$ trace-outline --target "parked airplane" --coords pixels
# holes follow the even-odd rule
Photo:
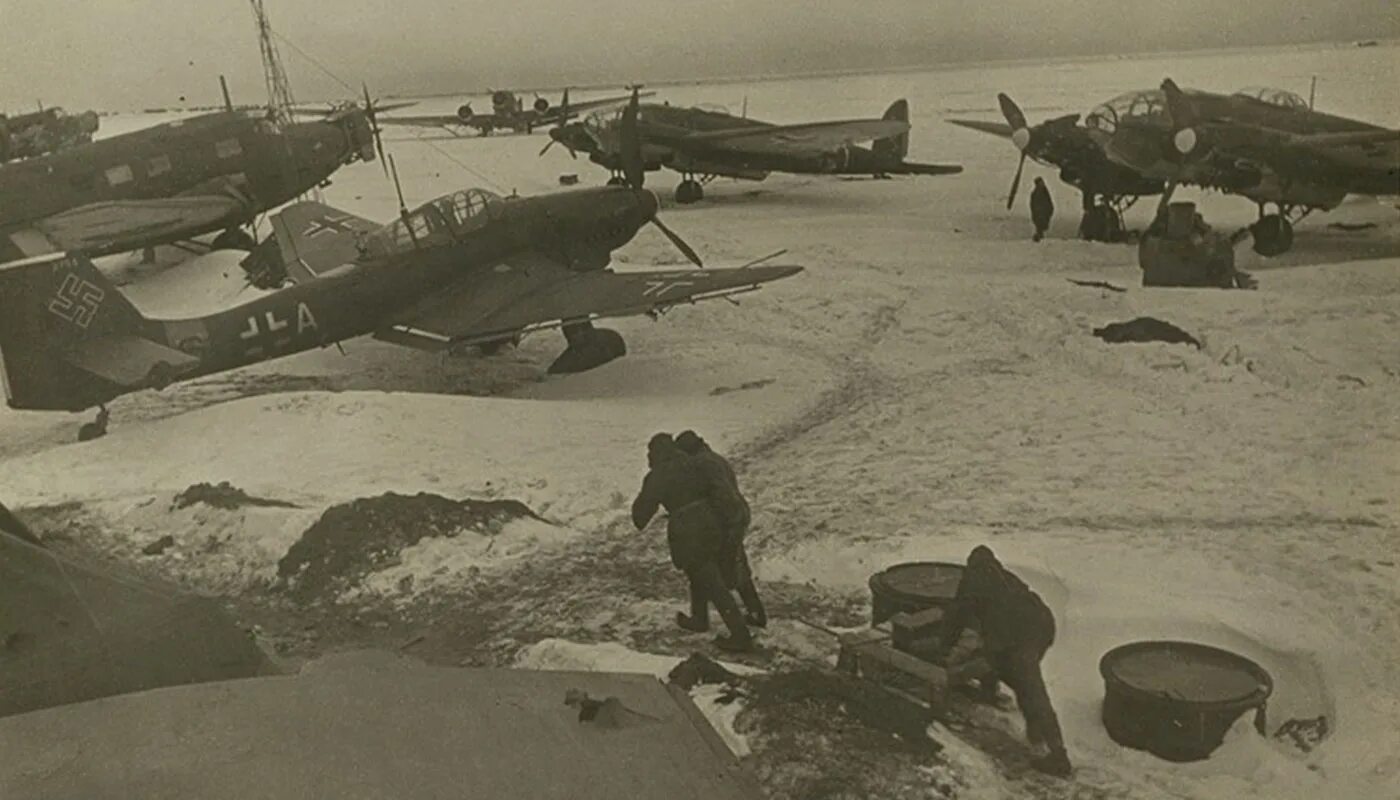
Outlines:
[[[0,114],[0,163],[14,159],[30,158],[66,149],[91,142],[93,134],[98,130],[100,122],[97,113],[91,110],[70,116],[60,107],[49,107],[33,112],[12,116]]]
[[[1316,111],[1298,95],[1278,89],[1247,89],[1230,95],[1181,90],[1169,78],[1160,89],[1125,93],[1091,110],[1080,126],[1077,114],[1029,127],[1021,111],[1005,94],[997,96],[1009,125],[959,120],[954,123],[1011,138],[1023,155],[1061,168],[1061,178],[1089,194],[1104,194],[1118,213],[1126,207],[1123,198],[1164,193],[1160,208],[1165,208],[1176,186],[1185,183],[1245,196],[1259,205],[1259,220],[1250,227],[1255,251],[1266,256],[1280,255],[1292,246],[1294,223],[1314,210],[1335,208],[1347,194],[1400,195],[1400,131]],[[1267,202],[1276,205],[1277,213],[1266,213]],[[1019,166],[1011,197],[1021,172]]]
[[[571,103],[567,87],[558,106],[551,106],[548,100],[538,95],[530,108],[525,107],[522,100],[510,91],[496,90],[492,92],[492,113],[484,114],[475,113],[470,103],[462,104],[454,115],[425,115],[380,118],[381,125],[397,125],[427,127],[440,127],[455,133],[457,128],[476,128],[481,136],[489,135],[493,130],[510,129],[518,133],[532,133],[536,127],[564,123],[587,111],[624,104],[629,98],[625,96]],[[655,94],[648,92],[644,96]]]
[[[1112,239],[1115,232],[1122,231],[1122,214],[1142,196],[1160,194],[1165,188],[1165,181],[1145,177],[1134,170],[1110,159],[1090,134],[1089,129],[1080,123],[1081,115],[1072,114],[1054,118],[1032,126],[1014,101],[1004,93],[997,96],[1006,124],[973,120],[947,120],[953,124],[1010,139],[1020,152],[1020,159],[1008,193],[1007,208],[1012,208],[1027,158],[1058,168],[1060,180],[1082,191],[1084,216],[1079,229],[1090,239]]]
[[[74,411],[101,405],[121,395],[329,345],[364,334],[411,347],[437,350],[470,346],[497,347],[538,329],[560,326],[569,346],[550,368],[550,372],[583,372],[626,353],[620,334],[593,326],[595,318],[662,312],[675,305],[745,292],[802,270],[797,266],[747,266],[742,268],[619,272],[608,269],[612,250],[630,241],[643,224],[654,224],[700,267],[696,253],[657,218],[657,196],[640,187],[640,157],[635,152],[627,161],[632,186],[581,189],[528,198],[506,198],[475,188],[434,199],[385,226],[315,203],[298,203],[277,215],[274,242],[294,285],[216,314],[192,319],[158,320],[145,317],[80,254],[53,254],[0,265],[0,372],[11,408]]]
[[[1282,254],[1293,245],[1293,224],[1313,211],[1335,209],[1348,194],[1400,196],[1400,131],[1314,110],[1296,94],[1276,89],[1251,89],[1228,95],[1181,89],[1169,78],[1159,90],[1124,95],[1092,111],[1085,123],[1108,157],[1145,176],[1169,182],[1168,195],[1182,182],[1248,197],[1259,206],[1259,220],[1250,227],[1255,251],[1267,257]],[[1266,213],[1267,203],[1275,204],[1276,213]]]
[[[252,247],[252,237],[241,229],[259,215],[321,185],[343,164],[374,160],[377,140],[373,105],[364,108],[345,108],[323,121],[279,124],[262,112],[227,111],[197,116],[102,140],[68,150],[0,166],[0,261],[57,252],[114,253],[178,241],[221,230],[213,247]]]
[[[771,172],[886,176],[891,174],[938,175],[961,172],[961,166],[912,163],[904,160],[908,152],[909,110],[906,100],[893,102],[882,118],[778,125],[710,110],[647,103],[639,108],[639,133],[645,170],[654,171],[666,166],[684,176],[675,193],[677,203],[694,203],[703,198],[702,183],[720,176],[762,181]],[[594,114],[584,121],[550,129],[551,143],[559,142],[571,152],[586,152],[591,161],[612,170],[611,184],[623,183],[622,111]],[[855,144],[863,140],[874,143],[868,149]]]

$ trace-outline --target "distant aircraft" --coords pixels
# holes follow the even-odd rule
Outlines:
[[[540,328],[561,326],[568,346],[549,371],[576,372],[596,367],[626,353],[621,335],[592,325],[597,318],[662,312],[675,305],[745,292],[802,270],[798,265],[615,273],[608,268],[612,251],[629,241],[645,223],[656,225],[697,267],[702,265],[693,250],[657,218],[658,199],[640,186],[640,155],[632,154],[627,172],[633,186],[581,189],[528,198],[504,198],[476,188],[440,197],[384,226],[320,204],[298,203],[278,214],[274,227],[277,236],[249,258],[268,257],[272,247],[296,284],[227,310],[194,319],[157,320],[144,317],[80,254],[53,254],[0,266],[0,367],[11,408],[74,411],[101,405],[121,395],[329,345],[364,334],[411,347],[440,350],[476,345],[491,350]]]
[[[243,230],[258,215],[325,183],[339,167],[357,160],[374,160],[378,138],[373,106],[345,108],[318,122],[278,124],[264,112],[225,111],[176,121],[27,160],[0,165],[0,261],[58,252],[82,252],[94,255],[140,249],[222,230],[212,246],[251,248],[253,238]]]
[[[1264,256],[1281,255],[1293,245],[1293,224],[1316,209],[1332,210],[1349,194],[1389,196],[1400,194],[1400,131],[1316,111],[1298,95],[1279,89],[1246,89],[1230,95],[1182,90],[1168,78],[1159,90],[1131,91],[1096,107],[1079,126],[1077,114],[1031,127],[1007,95],[997,96],[1010,127],[955,119],[956,124],[1006,136],[1014,141],[1023,155],[1061,167],[1061,178],[1086,192],[1105,195],[1118,212],[1125,208],[1117,201],[1133,195],[1164,194],[1158,209],[1165,209],[1176,186],[1185,183],[1248,197],[1259,206],[1259,220],[1250,227],[1254,250]],[[1277,213],[1266,213],[1265,204],[1274,203]]]
[[[381,118],[379,124],[427,127],[441,127],[455,134],[455,128],[476,128],[481,136],[489,135],[493,130],[509,129],[519,133],[531,133],[539,127],[564,123],[587,111],[625,104],[629,98],[625,96],[571,103],[567,87],[558,106],[551,106],[547,99],[537,96],[530,108],[525,107],[522,100],[511,91],[497,90],[492,92],[492,113],[486,114],[475,113],[469,102],[460,106],[455,115],[424,115]],[[655,93],[649,92],[642,96],[649,96]]]
[[[1006,124],[973,120],[947,120],[953,124],[1010,139],[1020,152],[1020,159],[1008,194],[1007,209],[1014,204],[1027,158],[1058,168],[1060,180],[1082,191],[1085,218],[1081,221],[1081,231],[1109,232],[1122,230],[1122,214],[1142,196],[1161,194],[1165,188],[1165,181],[1145,177],[1134,170],[1110,159],[1090,134],[1089,129],[1080,123],[1080,114],[1072,114],[1054,118],[1032,126],[1014,101],[1004,93],[997,96]],[[1095,239],[1108,236],[1089,236]]]
[[[97,113],[89,110],[75,115],[67,114],[61,107],[51,107],[33,112],[12,116],[0,114],[0,163],[14,159],[30,158],[66,149],[91,142],[93,134],[98,130],[100,122]]]
[[[1091,112],[1085,123],[1108,157],[1150,178],[1168,181],[1164,205],[1178,184],[1187,183],[1243,196],[1258,204],[1259,220],[1250,227],[1255,252],[1271,257],[1286,252],[1293,243],[1293,224],[1315,210],[1332,210],[1348,195],[1400,196],[1400,131],[1313,110],[1298,95],[1278,89],[1246,89],[1231,95],[1182,90],[1168,77],[1160,90],[1134,93],[1116,98]],[[1277,212],[1266,213],[1266,203],[1274,203]]]
[[[908,151],[909,113],[907,101],[900,99],[890,106],[883,118],[777,125],[716,111],[651,104],[639,107],[639,132],[645,170],[652,171],[665,167],[683,174],[675,196],[678,203],[694,203],[703,198],[702,183],[719,176],[761,181],[771,172],[886,176],[894,174],[939,175],[961,172],[961,166],[920,164],[904,161]],[[551,143],[562,143],[570,152],[586,152],[590,160],[613,171],[612,185],[623,182],[621,112],[597,113],[583,121],[550,129]],[[874,142],[869,149],[855,145],[863,141]]]

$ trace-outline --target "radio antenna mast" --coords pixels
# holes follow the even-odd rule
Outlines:
[[[274,38],[274,34],[264,8],[263,0],[250,0],[258,29],[259,39],[270,112],[279,124],[292,122],[295,104],[288,79],[280,58]]]

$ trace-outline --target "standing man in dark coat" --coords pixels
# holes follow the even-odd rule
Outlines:
[[[1055,625],[1052,613],[1039,596],[1017,577],[1003,567],[989,548],[979,545],[970,554],[951,610],[943,625],[943,652],[949,652],[965,628],[973,624],[979,629],[983,656],[994,667],[994,679],[1006,683],[1014,692],[1025,720],[1027,737],[1033,747],[1045,746],[1049,753],[1032,761],[1032,767],[1048,774],[1066,777],[1071,771],[1056,713],[1052,707],[1040,668],[1041,659],[1054,641]]]
[[[1034,182],[1034,187],[1030,195],[1029,203],[1034,227],[1033,241],[1038,242],[1042,239],[1050,224],[1054,211],[1054,203],[1042,177],[1035,177]]]
[[[649,471],[632,506],[632,519],[638,531],[645,528],[661,506],[668,511],[667,538],[673,565],[687,574],[693,604],[703,599],[705,609],[713,602],[729,630],[729,635],[717,638],[716,643],[721,649],[739,652],[752,648],[752,637],[737,603],[724,583],[719,566],[726,531],[735,525],[740,515],[741,503],[728,481],[678,449],[669,434],[656,434],[648,444]],[[678,612],[676,620],[681,627],[697,632],[708,629],[708,624]]]
[[[746,612],[746,623],[752,627],[765,628],[767,621],[766,611],[756,589],[744,544],[744,540],[751,521],[751,508],[739,488],[735,471],[728,461],[709,447],[708,443],[693,431],[687,430],[678,435],[675,440],[677,448],[696,459],[707,469],[713,470],[729,484],[740,504],[740,513],[727,533],[720,559],[721,574],[727,585],[737,590]],[[692,597],[692,618],[708,623],[708,606]]]

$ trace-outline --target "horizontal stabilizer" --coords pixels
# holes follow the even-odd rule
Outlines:
[[[146,339],[130,335],[111,335],[81,341],[66,351],[63,356],[70,364],[125,388],[159,387],[197,367],[200,361],[193,356]]]

